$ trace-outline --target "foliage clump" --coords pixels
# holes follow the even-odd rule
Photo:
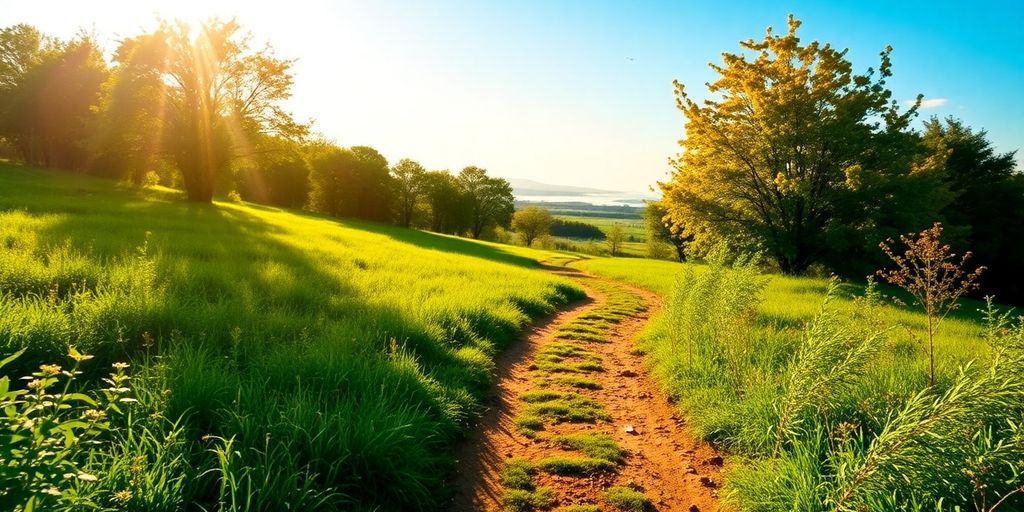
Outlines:
[[[845,50],[815,41],[805,42],[796,34],[802,22],[790,15],[785,32],[777,34],[769,27],[762,39],[741,41],[742,53],[723,53],[723,63],[710,66],[719,76],[707,85],[713,99],[702,102],[693,99],[681,83],[675,82],[677,106],[686,118],[685,137],[670,180],[660,184],[670,224],[694,239],[691,246],[700,255],[725,239],[745,251],[765,251],[783,273],[802,273],[815,263],[828,263],[835,269],[849,270],[850,254],[866,255],[879,238],[878,226],[896,226],[898,232],[932,220],[951,198],[943,183],[944,154],[930,154],[909,127],[918,105],[902,111],[885,82],[892,75],[891,46],[882,50],[878,67],[856,74]],[[862,265],[871,259],[860,257],[853,262]]]

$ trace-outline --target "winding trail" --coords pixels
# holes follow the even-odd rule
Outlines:
[[[695,440],[664,394],[651,382],[642,355],[635,350],[635,337],[662,304],[658,295],[621,282],[589,275],[567,267],[547,267],[551,271],[573,279],[586,289],[588,298],[531,327],[498,358],[497,392],[489,409],[469,439],[460,447],[453,511],[560,510],[571,505],[591,505],[610,512],[618,509],[606,502],[604,492],[611,486],[628,486],[646,495],[655,511],[719,511],[718,489],[722,459],[712,447]],[[538,469],[533,474],[533,488],[549,488],[553,499],[539,506],[506,507],[501,472],[511,458],[538,461],[554,456],[579,458],[581,454],[559,443],[553,436],[584,433],[610,436],[626,455],[613,469],[566,475]],[[522,402],[522,394],[539,390],[591,399],[603,408],[604,416],[593,422],[548,418],[537,431],[523,428],[520,419],[531,404]],[[567,376],[591,381],[586,389],[564,383]],[[580,358],[599,363],[601,368],[585,370],[576,365]],[[558,357],[551,354],[569,347],[579,356]]]

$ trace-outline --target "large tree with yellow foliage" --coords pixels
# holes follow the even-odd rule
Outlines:
[[[890,46],[881,51],[879,67],[856,75],[845,51],[814,41],[802,45],[796,33],[801,23],[790,15],[786,34],[776,35],[769,26],[762,41],[741,41],[742,53],[723,53],[723,65],[710,65],[719,77],[708,85],[709,100],[695,102],[680,83],[675,81],[677,105],[686,118],[682,153],[674,160],[671,180],[660,184],[671,221],[694,237],[694,249],[706,249],[724,239],[736,246],[767,252],[785,273],[800,273],[816,262],[864,261],[863,254],[880,239],[931,222],[949,199],[942,185],[944,154],[928,154],[908,125],[918,108],[901,109],[885,85],[891,75]]]

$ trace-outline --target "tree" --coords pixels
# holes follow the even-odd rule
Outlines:
[[[87,140],[94,124],[102,86],[108,75],[107,67],[98,48],[89,36],[81,35],[66,43],[47,37],[29,25],[16,25],[0,30],[0,135],[19,149],[26,163],[33,165],[74,170],[84,169],[88,161]]]
[[[447,171],[428,171],[423,178],[423,192],[431,213],[429,227],[432,232],[457,234],[462,232],[468,227],[469,205],[461,185],[457,178]]]
[[[405,227],[410,227],[419,197],[423,193],[425,169],[416,161],[409,159],[402,159],[391,168],[392,181],[395,185],[399,219],[400,224]]]
[[[366,146],[355,146],[346,150],[325,142],[312,150],[311,163],[311,174],[312,190],[310,196],[310,205],[313,210],[339,217],[350,217],[376,221],[387,221],[390,210],[390,177],[386,159],[374,149]]]
[[[654,254],[660,251],[659,247],[670,246],[675,251],[678,262],[686,262],[686,248],[692,240],[692,236],[686,235],[683,227],[673,223],[670,215],[661,201],[647,201],[644,211],[644,218],[649,257],[661,257]]]
[[[235,21],[210,20],[193,29],[183,23],[165,24],[148,39],[162,57],[154,61],[162,81],[166,83],[163,146],[180,171],[190,201],[211,202],[217,181],[226,181],[233,159],[252,153],[252,141],[260,133],[298,138],[306,133],[307,127],[297,123],[279,104],[291,96],[291,61],[274,58],[270,46],[254,51],[250,46],[250,38]]]
[[[263,136],[258,139],[256,153],[245,159],[235,175],[237,189],[242,198],[249,201],[291,208],[300,208],[307,204],[310,190],[310,167],[305,157],[301,145],[292,140],[280,137]]]
[[[605,232],[605,240],[611,256],[617,256],[621,250],[624,239],[624,234],[619,224],[615,223]]]
[[[741,48],[755,55],[725,53],[723,65],[711,65],[719,77],[707,85],[712,98],[697,104],[676,81],[677,105],[686,118],[686,135],[670,181],[660,184],[672,224],[684,226],[698,248],[704,251],[725,237],[738,247],[769,252],[784,273],[799,273],[817,261],[842,263],[853,249],[862,255],[881,239],[934,220],[948,197],[943,195],[941,158],[931,158],[907,126],[917,110],[917,104],[903,113],[885,85],[891,75],[890,46],[882,50],[880,68],[855,75],[844,51],[815,41],[802,46],[796,34],[800,22],[789,16],[787,33],[776,37],[770,27],[762,41],[741,41]]]
[[[355,182],[354,186],[349,186],[353,193],[350,198],[355,204],[355,216],[359,218],[381,222],[390,220],[392,208],[392,187],[390,172],[387,160],[374,148],[367,146],[354,146],[350,148],[360,164],[356,169]]]
[[[551,225],[550,231],[553,236],[593,240],[604,240],[605,234],[595,225],[583,222],[555,218]]]
[[[551,213],[547,209],[536,206],[530,206],[519,210],[514,213],[512,221],[512,229],[519,234],[525,245],[529,247],[535,240],[550,236],[550,230],[553,220]]]
[[[1024,243],[1017,236],[1007,236],[1024,224],[1024,176],[1016,171],[1015,154],[1011,152],[997,154],[989,141],[984,130],[974,131],[957,119],[949,118],[942,121],[934,117],[926,122],[922,137],[925,143],[935,154],[949,154],[945,161],[946,181],[955,198],[942,212],[954,247],[962,251],[971,248],[978,262],[989,269],[982,278],[981,282],[986,291],[994,294],[1003,302],[1024,303],[1024,268],[1019,263],[1024,260]]]
[[[115,52],[113,60],[117,64],[104,87],[104,97],[99,107],[99,120],[91,141],[94,156],[89,171],[94,174],[119,178],[128,178],[136,186],[141,185],[145,175],[154,165],[159,156],[163,123],[163,99],[166,87],[161,78],[158,65],[163,59],[162,45],[151,34],[122,40]]]
[[[461,185],[468,200],[470,212],[470,225],[472,238],[478,239],[486,228],[496,226],[509,227],[514,209],[514,198],[511,185],[505,180],[501,178],[487,176],[485,170],[474,166],[470,166],[463,169],[458,176],[458,180]]]

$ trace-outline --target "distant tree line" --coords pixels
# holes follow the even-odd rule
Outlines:
[[[293,61],[276,58],[270,46],[253,48],[250,36],[234,21],[211,20],[197,27],[163,22],[154,31],[121,40],[108,63],[93,38],[84,34],[65,41],[45,35],[30,25],[21,24],[0,29],[0,155],[31,165],[126,180],[138,185],[158,183],[183,188],[189,200],[209,204],[215,196],[233,192],[245,200],[291,208],[304,208],[329,215],[392,223],[481,238],[498,226],[509,228],[513,212],[512,188],[505,179],[488,176],[485,170],[471,165],[456,174],[427,170],[413,160],[403,159],[392,166],[377,150],[366,146],[343,147],[310,133],[310,124],[297,122],[280,104],[291,96]]]
[[[991,269],[983,278],[982,289],[1004,301],[1024,302],[1024,239],[1016,235],[1024,221],[1024,176],[1015,168],[1014,153],[995,153],[983,130],[974,131],[955,118],[928,120],[921,131],[910,128],[923,97],[904,109],[885,85],[892,72],[889,47],[882,51],[879,66],[858,75],[842,50],[816,42],[805,43],[795,34],[801,23],[790,16],[787,32],[741,42],[744,52],[723,54],[723,64],[712,66],[719,76],[707,85],[713,100],[692,100],[682,84],[676,83],[677,105],[686,118],[686,134],[670,180],[660,184],[666,238],[681,237],[680,253],[703,254],[724,240],[736,250],[766,254],[783,273],[798,274],[815,267],[860,279],[885,263],[879,242],[908,232],[918,232],[941,220],[955,251],[973,250],[975,262]]]
[[[551,235],[559,237],[573,238],[589,240],[605,240],[605,233],[595,225],[583,222],[556,218],[552,222],[550,227]]]

